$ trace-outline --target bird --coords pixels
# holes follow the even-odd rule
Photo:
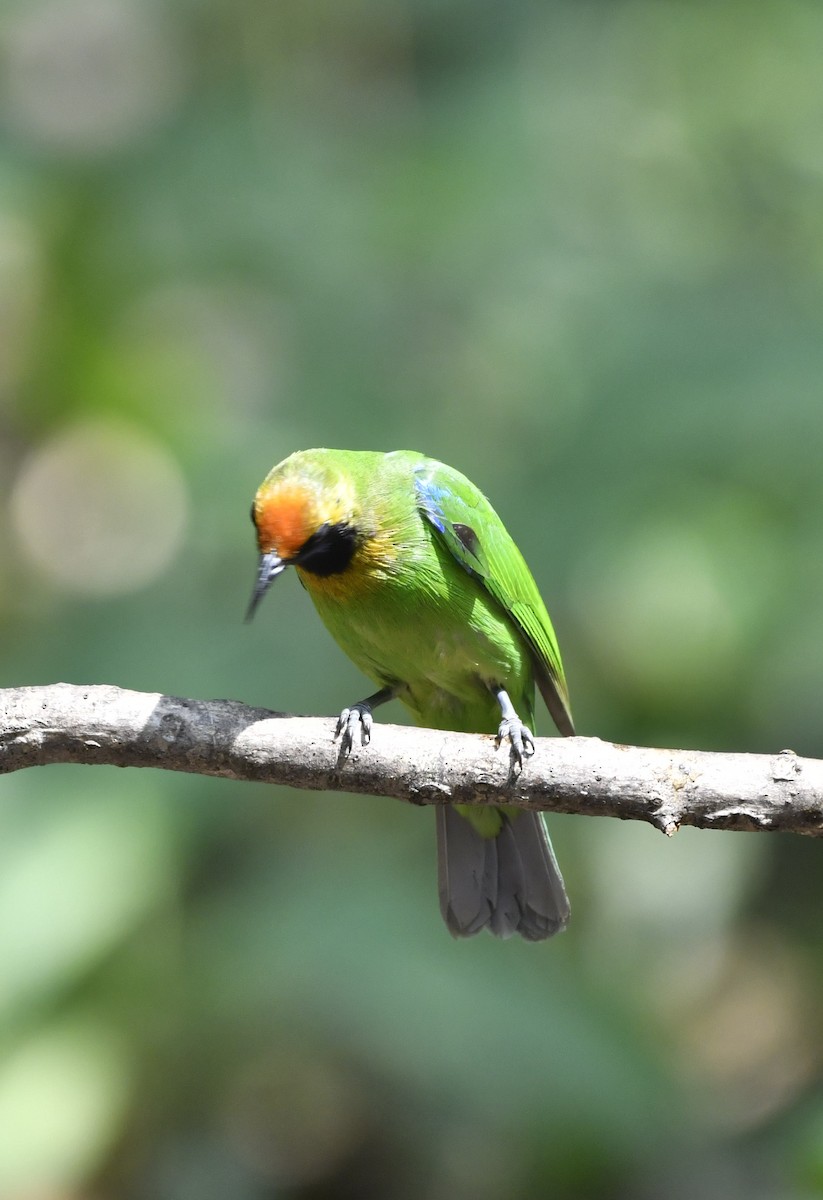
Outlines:
[[[318,448],[294,452],[271,470],[255,493],[251,511],[260,559],[247,619],[251,619],[274,579],[293,566],[333,639],[379,690],[341,710],[334,731],[344,757],[371,738],[374,708],[396,698],[408,708],[419,725],[442,730],[496,733],[498,747],[507,739],[514,773],[534,751],[534,696],[536,684],[560,734],[574,735],[568,692],[556,636],[534,578],[504,524],[482,492],[461,472],[415,451],[376,452]],[[541,941],[566,928],[570,912],[568,897],[541,813],[508,806],[454,805],[436,805],[438,888],[442,917],[454,938],[470,937],[484,929],[503,939],[516,933],[528,941]]]

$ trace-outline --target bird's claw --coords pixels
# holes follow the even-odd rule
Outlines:
[[[369,743],[373,721],[370,705],[360,702],[343,709],[339,715],[335,729],[334,740],[340,739],[340,751],[343,758],[348,757],[352,750],[359,731],[360,744],[364,746]]]
[[[512,767],[518,769],[522,768],[523,758],[533,756],[535,749],[534,738],[529,728],[518,718],[505,717],[500,723],[495,741],[498,749],[505,738],[510,740]]]

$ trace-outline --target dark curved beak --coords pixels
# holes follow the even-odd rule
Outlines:
[[[285,570],[287,563],[272,552],[260,555],[260,560],[258,574],[251,600],[244,621],[250,622],[259,604],[272,581]]]

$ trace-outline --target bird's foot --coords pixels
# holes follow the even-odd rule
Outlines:
[[[337,724],[335,729],[334,740],[340,739],[340,752],[341,758],[346,758],[350,755],[359,733],[360,744],[364,746],[369,743],[373,721],[371,706],[366,702],[359,702],[342,710],[338,717]]]
[[[511,765],[513,771],[522,769],[524,757],[531,757],[536,749],[532,732],[515,714],[514,716],[506,716],[501,720],[495,741],[498,749],[505,738],[509,739],[511,750]]]
[[[398,685],[393,684],[385,686],[369,697],[342,710],[338,718],[334,735],[334,740],[340,739],[339,763],[345,760],[353,750],[356,739],[359,735],[361,746],[369,744],[373,722],[372,709],[389,701],[396,695]]]

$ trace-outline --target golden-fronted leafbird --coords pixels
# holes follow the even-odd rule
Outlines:
[[[496,512],[481,492],[458,471],[413,451],[386,453],[317,449],[294,453],[271,471],[256,493],[252,510],[260,555],[259,570],[249,612],[250,617],[272,581],[288,566],[294,566],[327,628],[354,663],[380,687],[375,694],[342,710],[335,730],[347,754],[357,738],[368,743],[374,708],[395,697],[405,703],[421,726],[469,732],[497,732],[498,742],[508,738],[515,766],[533,752],[534,687],[536,683],[561,734],[574,734],[560,652],[550,619],[528,567]],[[565,927],[569,916],[568,899],[541,814],[509,807],[438,805],[437,810],[438,872],[441,913],[453,936],[470,936],[485,928],[502,938],[517,932],[528,940],[544,940]]]

